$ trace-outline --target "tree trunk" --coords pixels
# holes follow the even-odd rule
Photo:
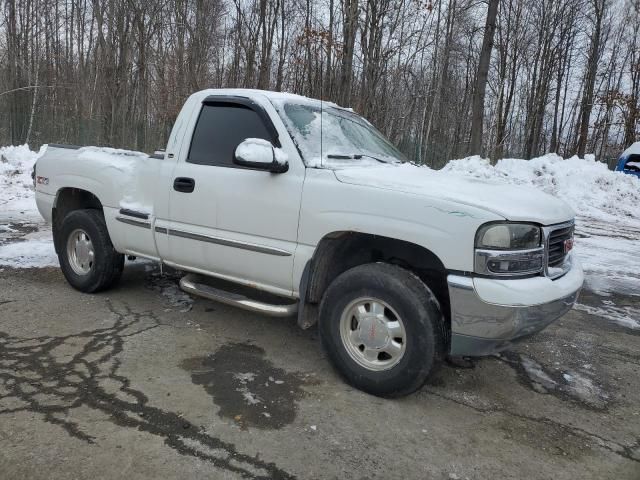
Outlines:
[[[484,104],[490,63],[494,40],[494,35],[496,27],[496,21],[500,0],[489,0],[488,8],[482,46],[478,66],[472,104],[471,135],[468,152],[470,155],[477,154],[482,155],[482,145],[484,114]]]
[[[353,61],[356,33],[358,21],[358,0],[343,0],[343,13],[344,17],[343,32],[343,43],[344,41],[340,80],[340,90],[339,103],[343,106],[347,107],[351,105],[351,89],[352,81]]]
[[[580,113],[578,127],[578,137],[575,152],[580,158],[584,157],[588,138],[590,118],[593,106],[593,102],[594,90],[599,59],[600,55],[600,46],[602,22],[604,11],[604,0],[593,0],[594,12],[595,17],[593,32],[591,36],[591,43],[588,60],[587,69],[585,76],[585,83],[580,108]]]

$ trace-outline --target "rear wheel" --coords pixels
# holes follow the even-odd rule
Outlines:
[[[437,300],[429,288],[412,272],[393,265],[378,263],[355,267],[340,275],[329,287],[321,303],[319,328],[323,344],[332,363],[350,384],[371,394],[390,397],[407,395],[421,387],[429,376],[444,358],[445,350],[444,320]]]
[[[63,220],[60,229],[58,255],[62,271],[69,284],[80,291],[91,293],[106,289],[114,285],[120,279],[124,264],[124,256],[116,251],[111,242],[102,212],[92,209],[71,211]]]

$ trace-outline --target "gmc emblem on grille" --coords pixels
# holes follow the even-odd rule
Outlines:
[[[574,240],[573,238],[569,238],[569,239],[564,240],[564,253],[566,254],[570,251],[572,250],[574,244]]]

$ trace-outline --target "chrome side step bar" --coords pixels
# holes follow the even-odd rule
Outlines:
[[[298,303],[286,304],[272,304],[252,299],[241,294],[220,289],[210,285],[204,282],[204,277],[193,274],[188,274],[180,280],[180,288],[185,292],[215,301],[251,311],[277,317],[283,317],[292,316],[297,313],[298,307]]]

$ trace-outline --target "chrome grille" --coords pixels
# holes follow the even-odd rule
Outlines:
[[[565,247],[565,241],[571,239],[573,236],[575,226],[571,225],[566,227],[557,229],[550,232],[548,240],[548,266],[553,267],[558,267],[562,265],[566,256]]]
[[[571,262],[569,258],[569,252],[565,251],[566,240],[572,240],[574,235],[574,221],[543,227],[543,234],[545,239],[546,255],[547,260],[544,274],[553,279],[557,278],[565,274],[571,267]]]

